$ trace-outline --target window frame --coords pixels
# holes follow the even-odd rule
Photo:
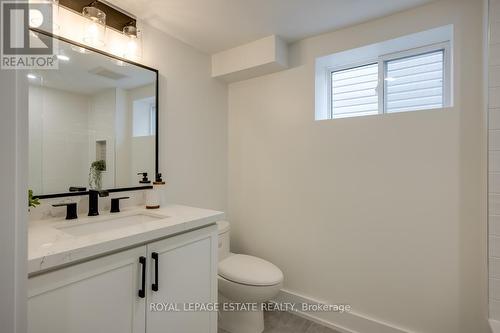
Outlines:
[[[386,95],[387,89],[387,63],[391,61],[442,51],[443,51],[443,108],[451,106],[452,97],[452,77],[451,44],[449,40],[445,42],[435,43],[420,47],[380,55],[380,56],[363,61],[340,65],[341,66],[329,66],[325,68],[326,76],[327,97],[328,119],[336,119],[349,118],[368,115],[359,115],[336,117],[333,108],[333,102],[332,77],[335,72],[357,68],[370,65],[378,64],[378,84],[376,88],[378,97],[378,113],[373,115],[387,114],[387,99]],[[410,111],[410,112],[426,110],[428,109],[421,109]]]

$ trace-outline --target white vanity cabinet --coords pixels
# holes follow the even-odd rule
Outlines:
[[[154,258],[150,267],[150,279],[153,285],[147,289],[147,296],[148,304],[155,303],[165,303],[177,305],[179,312],[152,312],[148,309],[146,319],[147,333],[163,333],[167,332],[184,333],[217,333],[217,312],[194,311],[189,307],[199,303],[205,304],[217,302],[217,250],[218,246],[217,233],[214,229],[214,235],[196,231],[163,240],[148,245],[148,258]]]
[[[216,333],[217,312],[184,312],[183,303],[215,303],[217,299],[217,233],[215,225],[188,232],[131,249],[101,257],[29,278],[28,305],[28,333],[145,333],[173,332],[178,333]],[[177,304],[181,312],[151,312],[150,304],[155,302]]]

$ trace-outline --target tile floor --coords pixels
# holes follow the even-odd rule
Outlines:
[[[296,315],[292,314],[288,312],[265,312],[265,329],[263,333],[339,333],[339,332],[310,321]],[[218,333],[227,333],[225,330],[219,329]]]

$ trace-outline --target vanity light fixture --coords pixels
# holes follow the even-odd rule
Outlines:
[[[101,10],[94,6],[94,2],[88,6],[83,8],[82,14],[87,20],[84,24],[83,42],[88,45],[93,47],[100,48],[104,47],[105,43],[106,23],[106,14]]]
[[[115,6],[104,0],[88,0],[90,4],[84,0],[47,0],[58,2],[58,6],[80,13],[85,19],[83,23],[83,34],[79,37],[84,45],[105,51],[126,59],[137,61],[142,58],[142,34],[137,25],[137,18],[124,10]],[[75,46],[74,51],[84,53],[88,52],[83,48],[76,48]]]
[[[136,26],[136,21],[131,22],[123,28],[123,33],[127,38],[124,48],[123,54],[125,58],[132,59],[136,60],[142,58],[142,41],[140,29],[139,31]]]

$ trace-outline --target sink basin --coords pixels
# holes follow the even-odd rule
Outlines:
[[[57,229],[74,236],[82,236],[104,232],[116,230],[124,228],[143,224],[157,220],[168,218],[169,217],[155,214],[140,213],[130,215],[113,217],[98,218],[94,222],[93,218],[85,219],[89,221],[79,222],[72,225],[70,224],[58,227]]]

